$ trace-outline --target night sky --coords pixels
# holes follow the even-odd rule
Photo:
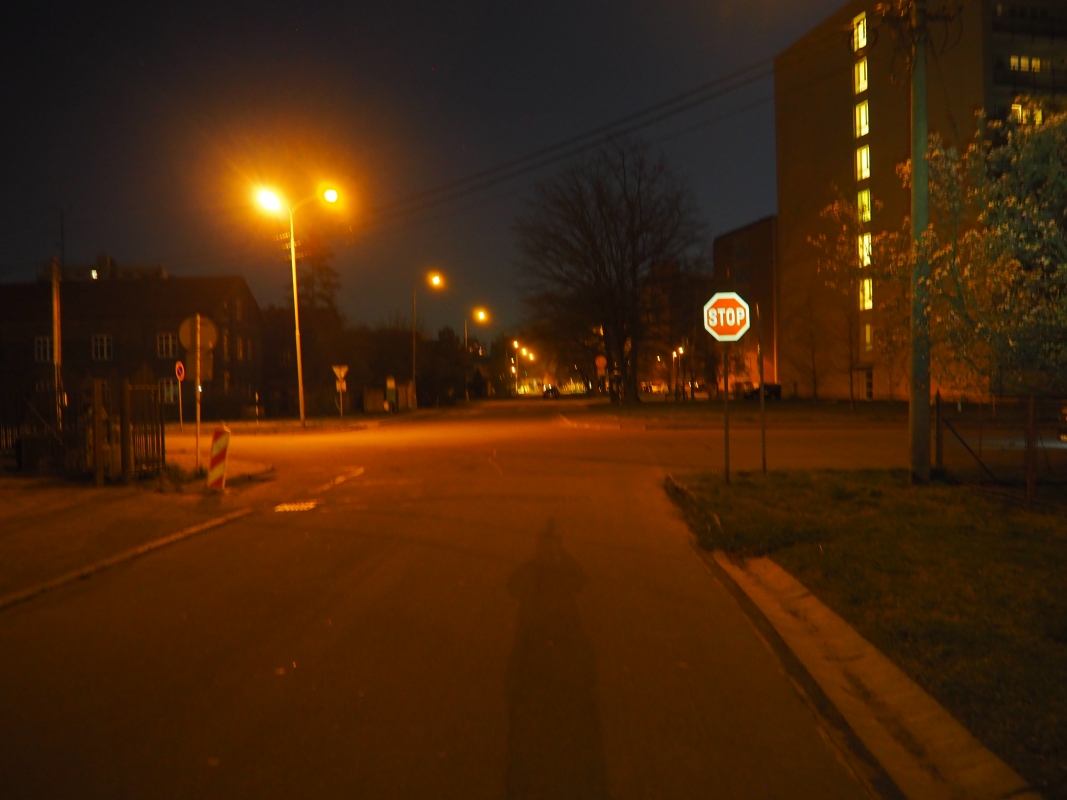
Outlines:
[[[297,214],[297,236],[315,229],[329,236],[342,282],[342,308],[351,322],[382,323],[398,315],[410,320],[411,285],[430,266],[450,277],[449,291],[420,301],[420,317],[429,333],[446,324],[461,327],[464,309],[481,303],[493,310],[498,329],[520,321],[510,226],[524,196],[552,167],[414,215],[369,224],[375,209],[539,149],[776,54],[839,5],[838,0],[660,0],[499,2],[279,3],[265,2],[140,5],[25,3],[5,13],[3,59],[4,154],[0,179],[4,241],[0,280],[30,280],[60,247],[59,208],[66,208],[66,263],[88,263],[105,252],[122,264],[162,265],[173,275],[241,273],[263,305],[284,303],[289,279],[285,254],[271,247],[278,224],[252,206],[253,187],[266,182],[298,200],[333,180],[347,202],[328,213],[313,203]],[[642,131],[692,183],[713,232],[720,233],[776,212],[772,80],[764,80]]]

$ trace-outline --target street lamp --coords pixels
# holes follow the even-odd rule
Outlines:
[[[416,376],[417,344],[417,304],[416,300],[417,288],[417,283],[413,287],[412,306],[413,310],[412,327],[412,411],[417,407]],[[444,278],[439,272],[432,272],[426,276],[427,285],[436,290],[444,289]]]
[[[465,315],[464,320],[465,371],[465,399],[469,402],[469,381],[467,376],[468,372],[466,366],[466,362],[470,355],[468,340],[468,318],[473,318],[474,321],[480,324],[487,324],[489,320],[488,312],[483,308],[475,308],[472,313]]]
[[[288,205],[278,194],[264,188],[259,191],[257,197],[259,203],[267,211],[276,213],[285,208],[288,212],[290,227],[289,247],[291,258],[294,306],[295,344],[298,379],[298,389],[300,418],[302,426],[306,427],[305,406],[302,370],[302,361],[298,301],[294,221],[294,212],[299,208],[319,198],[319,195],[313,195],[295,204]],[[336,189],[328,188],[322,194],[322,199],[331,204],[338,202],[339,195]]]

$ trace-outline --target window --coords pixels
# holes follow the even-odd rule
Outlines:
[[[108,334],[94,334],[91,338],[91,356],[93,361],[112,361],[113,355],[112,336]]]
[[[854,66],[854,88],[856,94],[860,94],[868,89],[868,65],[867,58],[863,56]]]
[[[177,404],[179,401],[178,394],[180,390],[180,383],[175,379],[163,379],[159,381],[162,402],[165,404]]]
[[[873,329],[871,323],[864,324],[864,350],[869,353],[873,351]]]
[[[869,189],[863,189],[858,192],[857,209],[857,216],[859,221],[865,223],[871,221],[872,217],[871,194]]]
[[[34,353],[35,361],[39,363],[49,363],[53,361],[52,337],[48,336],[37,336],[34,341]]]
[[[231,375],[230,371],[226,370],[223,374],[223,390],[224,394],[229,394],[231,386]]]
[[[860,306],[861,310],[873,310],[873,280],[869,277],[862,280],[860,288]]]
[[[856,105],[855,110],[855,134],[856,138],[860,138],[869,134],[869,109],[868,102],[865,100]]]
[[[228,330],[224,330],[222,338],[222,350],[223,360],[228,362],[230,359],[230,335]]]
[[[865,376],[865,396],[868,401],[873,400],[874,391],[873,380],[873,369],[867,368]]]
[[[238,336],[236,339],[236,357],[238,361],[244,361],[244,341],[242,337]]]
[[[245,340],[245,353],[247,361],[252,361],[253,356],[252,355],[252,344],[253,340],[249,338]]]
[[[177,352],[177,338],[176,334],[170,333],[159,333],[157,336],[157,357],[162,358],[172,358],[176,356]]]
[[[1019,103],[1014,103],[1011,107],[1010,119],[1015,122],[1021,124],[1029,124],[1031,121],[1039,125],[1043,122],[1043,113],[1040,107],[1032,110]]]
[[[290,366],[293,362],[293,349],[285,348],[280,351],[279,357],[280,365],[284,367]]]
[[[870,233],[863,233],[858,236],[858,252],[860,267],[870,266],[872,254],[872,239]]]
[[[856,174],[857,180],[865,180],[870,178],[870,154],[868,145],[864,145],[856,150]]]
[[[1032,57],[1016,55],[1009,56],[1009,67],[1011,71],[1035,72],[1036,73],[1048,71],[1052,68],[1050,59],[1042,59],[1038,57]]]
[[[853,19],[852,26],[852,44],[855,52],[867,46],[867,23],[865,13],[861,13]]]
[[[238,297],[235,300],[235,317],[236,321],[241,321],[243,318],[243,306],[242,299]]]

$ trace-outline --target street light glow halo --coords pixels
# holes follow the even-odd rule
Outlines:
[[[269,211],[276,212],[280,210],[282,206],[282,202],[278,195],[268,189],[264,188],[257,193],[257,200],[262,207]]]
[[[331,188],[325,190],[323,194],[323,198],[329,203],[336,203],[339,198],[338,190]]]

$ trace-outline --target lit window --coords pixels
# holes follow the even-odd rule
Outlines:
[[[867,23],[865,13],[862,13],[853,19],[852,26],[852,39],[853,49],[857,51],[867,46]]]
[[[112,336],[108,334],[94,334],[91,338],[91,356],[93,361],[112,361],[113,355]]]
[[[1028,124],[1032,122],[1040,126],[1043,120],[1043,111],[1039,108],[1034,109],[1026,108],[1021,103],[1014,103],[1011,107],[1010,119],[1014,122],[1021,124]]]
[[[177,349],[177,336],[172,333],[159,333],[157,336],[157,357],[162,358],[172,358],[176,355]]]
[[[97,270],[94,269],[90,271],[92,280],[97,280],[98,278],[98,274]]]
[[[1019,56],[1015,55],[1011,55],[1009,59],[1009,63],[1011,71],[1017,71],[1020,69]]]
[[[236,339],[236,357],[238,361],[244,360],[244,341],[242,337],[238,336]]]
[[[1020,71],[1030,71],[1030,60],[1027,56],[1023,56],[1019,58],[1020,66]]]
[[[857,214],[860,222],[870,222],[872,218],[871,195],[869,188],[858,191],[858,203]]]
[[[52,338],[49,336],[37,336],[34,342],[34,351],[35,361],[39,363],[49,363],[53,361]]]
[[[865,136],[869,133],[869,103],[865,100],[856,105],[855,110],[855,136],[858,138]]]
[[[868,145],[864,145],[856,150],[856,174],[857,180],[864,180],[870,178],[870,154]]]
[[[855,93],[859,94],[867,90],[868,86],[868,67],[867,58],[863,57],[854,65],[854,83]]]
[[[859,235],[858,240],[858,248],[859,262],[862,267],[870,266],[872,253],[872,241],[870,233],[864,233]]]
[[[871,323],[864,324],[864,346],[865,352],[873,352],[873,331]]]
[[[873,310],[873,280],[869,277],[862,280],[860,288],[860,308],[863,310]]]

